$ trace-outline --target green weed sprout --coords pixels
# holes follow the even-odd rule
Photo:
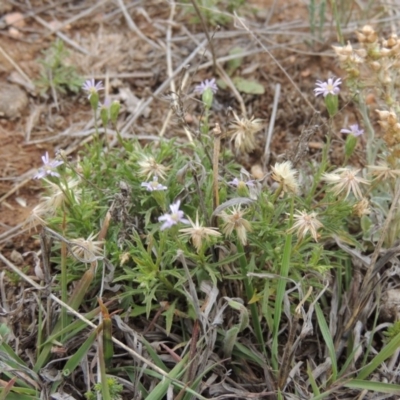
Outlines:
[[[79,91],[82,85],[83,79],[77,72],[75,66],[67,64],[70,53],[66,48],[64,43],[61,39],[57,39],[47,50],[43,51],[43,58],[38,60],[39,64],[42,66],[40,76],[36,81],[36,84],[43,95],[52,89],[53,89],[57,92],[64,94],[68,91],[75,93]]]
[[[206,22],[212,26],[226,25],[231,22],[232,18],[228,13],[233,13],[238,10],[245,4],[245,0],[198,0],[198,6],[201,11],[202,15]],[[190,18],[192,23],[199,23],[199,17],[193,6],[190,7],[188,12],[194,15]],[[226,10],[226,12],[221,12],[221,10]]]

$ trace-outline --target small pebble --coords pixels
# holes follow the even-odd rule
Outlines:
[[[28,97],[24,91],[15,85],[3,84],[5,85],[0,85],[0,117],[12,120],[18,118],[23,110],[28,106]]]

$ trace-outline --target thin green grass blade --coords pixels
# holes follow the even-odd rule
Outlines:
[[[269,330],[272,330],[273,324],[273,317],[271,308],[269,305],[269,299],[271,290],[270,289],[270,284],[269,280],[266,280],[263,292],[262,308],[262,312],[265,319],[267,323]]]
[[[280,274],[283,279],[279,279],[277,286],[274,315],[273,326],[273,339],[271,351],[272,359],[272,364],[273,367],[277,372],[279,363],[278,350],[278,334],[281,320],[282,308],[283,301],[286,285],[287,279],[290,267],[290,263],[292,244],[292,234],[287,234],[283,254]]]
[[[73,355],[69,358],[62,371],[63,375],[66,376],[70,375],[80,364],[83,358],[87,353],[95,341],[98,332],[96,330],[92,332],[89,336]]]
[[[12,390],[8,393],[6,398],[7,400],[11,398],[22,399],[24,398],[37,400],[39,398],[38,393],[40,392],[36,389],[28,388],[22,388],[14,385],[11,389]],[[4,393],[3,392],[4,387],[0,388],[0,393]]]
[[[81,304],[93,280],[95,271],[94,265],[92,265],[85,273],[79,281],[76,286],[68,301],[68,305],[75,310],[77,310]],[[33,368],[33,372],[38,372],[45,364],[49,357],[52,346],[49,342],[48,344],[44,345],[37,359],[36,363]],[[63,327],[62,319],[60,317],[52,331],[52,334],[58,333]],[[72,317],[68,315],[67,317],[68,321],[67,325],[72,321]]]
[[[163,362],[159,356],[147,340],[143,338],[141,338],[141,340],[145,346],[150,356],[153,363],[160,368],[167,372],[168,372],[168,368],[167,367]]]
[[[328,349],[329,355],[331,359],[332,365],[332,381],[335,382],[337,378],[338,371],[337,366],[336,354],[334,345],[333,340],[331,335],[323,313],[318,303],[316,302],[315,307],[317,318],[321,332],[323,336]]]
[[[307,362],[307,374],[309,378],[310,382],[313,392],[314,396],[320,395],[320,391],[312,373],[312,371],[310,367],[308,360]]]
[[[162,376],[162,380],[157,385],[149,394],[146,400],[163,400],[167,392],[169,387],[173,382],[169,379]],[[173,379],[177,379],[181,376],[184,371],[187,361],[187,355],[169,372],[168,376]]]
[[[173,320],[175,312],[177,300],[176,298],[170,305],[164,314],[166,319],[166,332],[168,336],[171,332]]]
[[[312,400],[321,400],[326,398],[336,392],[337,392],[337,388],[333,388],[314,397],[312,397]]]
[[[111,365],[114,354],[114,345],[112,341],[112,322],[110,318],[104,318],[103,323],[103,342],[104,358],[106,367],[109,368]]]
[[[28,395],[17,393],[16,393],[10,392],[12,393],[8,393],[6,399],[9,400],[37,400],[39,399],[39,395]],[[0,389],[0,394],[2,394],[4,389]]]
[[[362,380],[369,376],[373,372],[380,366],[382,362],[383,362],[394,354],[396,350],[400,347],[400,332],[373,358],[371,362],[361,369],[356,379],[358,380]]]
[[[97,332],[95,329],[89,336],[85,341],[79,348],[69,359],[65,365],[62,371],[62,375],[65,377],[70,375],[81,363],[82,359],[89,350],[93,344],[96,338]],[[62,384],[62,380],[55,380],[52,386],[51,392],[53,393],[57,391],[58,387]]]
[[[17,379],[15,377],[8,381],[3,389],[0,393],[0,400],[6,400],[8,395],[10,392],[12,388],[15,384]]]
[[[190,388],[194,391],[196,391],[200,383],[204,376],[213,370],[214,367],[215,369],[215,365],[211,365],[207,368],[203,370],[201,374],[197,377],[193,383]],[[194,397],[193,396],[190,392],[186,393],[183,399],[184,400],[190,400]]]
[[[18,364],[26,367],[26,365],[24,361],[18,357],[18,356],[10,346],[6,343],[2,343],[0,346],[0,355],[2,351],[6,354]]]
[[[341,29],[341,23],[337,7],[337,3],[336,0],[330,0],[331,6],[333,12],[334,18],[336,25],[337,38],[340,44],[343,45],[344,45],[344,41],[343,36]]]
[[[17,378],[16,385],[21,390],[28,390],[32,388],[40,389],[38,383],[40,380],[39,376],[23,363],[21,364],[16,361],[6,353],[0,351],[0,374],[3,374],[3,381],[6,376],[11,380],[15,377]]]
[[[338,378],[339,378],[345,374],[354,357],[355,354],[361,345],[356,346],[358,347],[353,348],[352,352],[349,354],[345,362],[338,373]]]
[[[254,294],[254,289],[251,281],[247,275],[249,271],[247,259],[246,258],[244,249],[242,244],[238,240],[237,245],[238,252],[240,255],[239,262],[242,274],[243,281],[245,288],[248,303],[251,300]],[[259,317],[259,313],[257,305],[258,304],[252,303],[249,306],[252,318],[253,327],[260,349],[265,352],[266,348],[263,335]]]
[[[50,335],[47,339],[43,344],[44,345],[51,343],[57,340],[61,336],[65,337],[65,341],[67,341],[75,336],[84,329],[87,328],[87,324],[78,318],[77,320],[68,325],[67,327]],[[86,319],[91,320],[95,317],[100,313],[100,307],[98,307],[83,315]]]
[[[103,338],[99,337],[98,356],[100,369],[101,381],[101,386],[102,400],[112,400],[110,393],[110,389],[109,384],[106,373],[106,368],[104,356],[104,351],[103,346],[102,339]]]
[[[400,385],[371,381],[367,381],[358,379],[354,379],[344,384],[344,386],[348,388],[372,391],[379,393],[385,393],[389,394],[400,395]]]
[[[226,332],[223,344],[223,350],[225,359],[226,358],[230,358],[232,354],[233,348],[235,344],[237,341],[237,337],[239,332],[239,328],[238,326],[234,326]]]

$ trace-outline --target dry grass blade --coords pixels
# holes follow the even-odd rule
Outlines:
[[[10,56],[3,48],[0,44],[0,52],[7,61],[10,62],[13,66],[18,72],[25,80],[29,87],[34,87],[32,80],[27,75],[18,64],[18,63],[13,60]]]
[[[124,126],[121,130],[121,136],[124,137],[124,136],[135,122],[141,115],[146,108],[152,103],[155,97],[159,95],[167,88],[170,83],[170,81],[176,77],[186,65],[188,65],[191,61],[198,53],[202,49],[206,43],[206,40],[203,40],[181,64],[174,70],[173,74],[158,87],[154,92],[153,96],[149,97],[146,101],[143,102],[134,115],[131,116],[126,122]]]
[[[117,0],[117,2],[122,11],[123,14],[127,22],[130,29],[135,32],[138,36],[152,47],[157,50],[159,50],[160,46],[145,36],[140,30],[134,22],[127,10],[123,0]]]
[[[281,86],[279,83],[275,85],[275,91],[273,103],[273,107],[270,119],[268,130],[266,136],[266,142],[264,152],[264,168],[268,165],[270,157],[270,146],[273,133],[276,116],[280,95],[281,90]]]
[[[235,15],[235,17],[237,21],[243,29],[247,31],[257,42],[261,47],[271,58],[274,62],[281,70],[285,75],[287,78],[296,89],[301,97],[302,97],[305,103],[312,109],[314,113],[317,113],[317,111],[307,98],[304,95],[301,91],[298,86],[293,80],[286,70],[258,38],[247,26],[244,22],[244,20],[237,15]]]

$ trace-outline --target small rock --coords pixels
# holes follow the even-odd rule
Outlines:
[[[0,117],[6,118],[11,120],[16,118],[20,116],[21,112],[28,106],[28,98],[25,92],[16,85],[10,85],[6,84],[0,86]]]
[[[24,261],[22,254],[20,253],[14,249],[12,252],[10,257],[13,262],[17,265],[22,265]]]
[[[5,19],[6,24],[15,28],[22,28],[25,26],[25,22],[24,17],[21,13],[15,12],[13,13],[11,13],[4,16],[4,21]]]
[[[381,299],[380,316],[385,320],[393,321],[399,319],[400,315],[400,289],[390,289],[385,291]]]
[[[251,174],[255,179],[260,180],[264,178],[265,174],[265,173],[261,165],[257,164],[256,164],[251,167]]]

